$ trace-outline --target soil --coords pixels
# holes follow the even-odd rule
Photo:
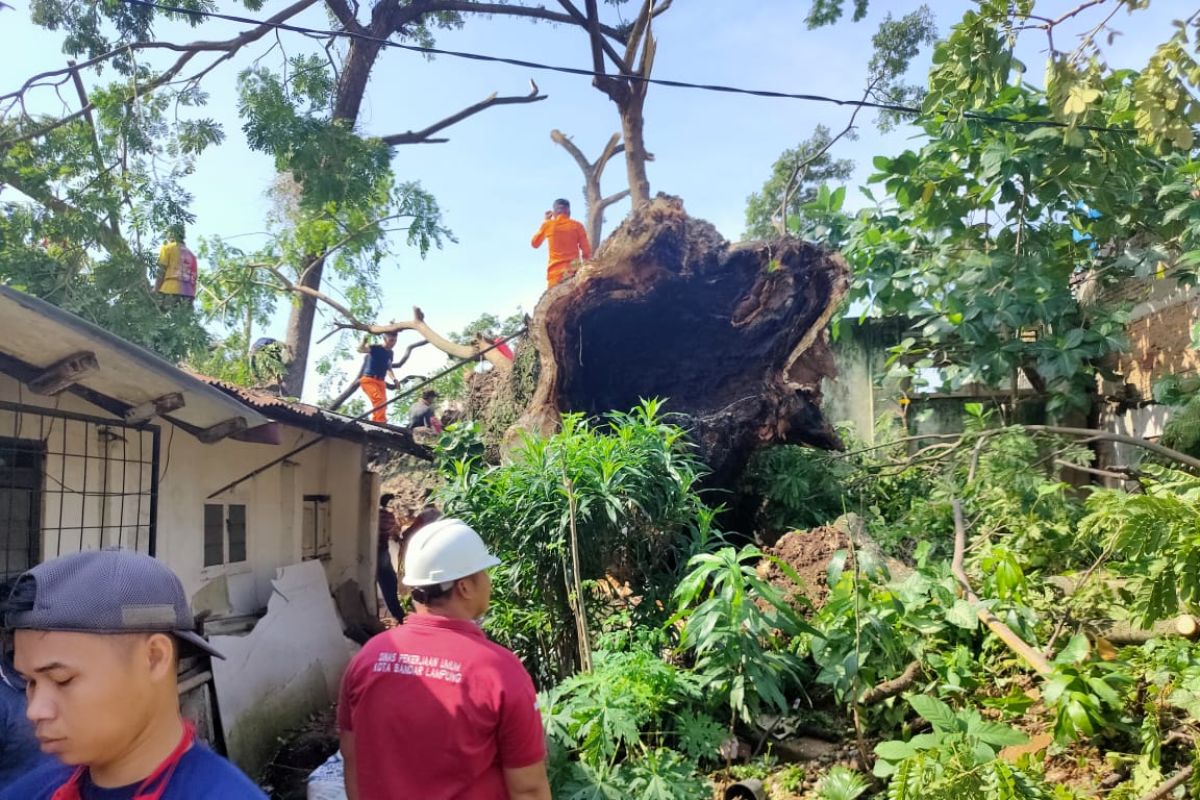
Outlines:
[[[307,779],[310,773],[322,764],[337,751],[339,746],[336,730],[334,711],[332,707],[324,712],[313,716],[305,725],[281,738],[280,748],[260,778],[259,784],[272,800],[304,800],[307,796]]]
[[[803,586],[798,586],[774,563],[769,560],[758,562],[758,575],[783,591],[789,601],[799,597],[806,597],[815,610],[823,606],[828,595],[828,569],[830,562],[839,550],[848,551],[850,547],[850,539],[844,531],[832,526],[823,526],[806,531],[792,531],[781,537],[774,547],[767,548],[765,552],[778,558],[791,567],[803,581]]]

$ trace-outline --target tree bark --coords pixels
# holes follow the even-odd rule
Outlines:
[[[286,343],[293,355],[281,382],[283,395],[293,397],[300,397],[302,393],[307,371],[307,366],[318,298],[309,295],[301,294],[293,305],[289,317],[286,338]],[[305,267],[298,285],[307,288],[319,291],[323,273],[324,259],[320,258]]]
[[[625,150],[626,167],[631,203],[634,210],[650,203],[650,187],[646,170],[646,164],[648,157],[644,141],[644,121],[643,112],[645,96],[643,92],[633,91],[629,100],[619,106]]]

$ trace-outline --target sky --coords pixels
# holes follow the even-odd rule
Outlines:
[[[430,58],[393,49],[384,52],[373,74],[359,122],[363,135],[382,135],[420,129],[491,94],[525,95],[532,77],[548,100],[489,109],[445,131],[450,142],[396,148],[393,169],[400,180],[417,180],[438,199],[446,224],[458,239],[424,258],[398,245],[383,269],[383,301],[377,320],[408,319],[417,304],[433,327],[444,333],[459,329],[486,311],[505,317],[519,306],[531,312],[545,286],[545,250],[532,250],[529,241],[554,197],[566,196],[583,217],[582,175],[573,159],[549,139],[552,128],[565,132],[592,158],[620,125],[615,106],[585,78],[446,57]],[[862,95],[872,35],[887,12],[900,16],[921,4],[913,0],[873,0],[868,18],[810,32],[804,23],[808,0],[679,0],[655,23],[659,43],[655,77],[856,99]],[[807,138],[819,123],[838,131],[847,124],[850,108],[791,100],[737,96],[655,86],[646,102],[645,144],[656,157],[648,167],[651,190],[680,196],[691,216],[709,220],[731,241],[743,233],[746,197],[761,187],[779,153]],[[273,170],[271,157],[248,149],[236,111],[236,74],[275,43],[270,36],[206,77],[210,100],[203,113],[223,123],[227,140],[202,155],[187,182],[197,219],[188,239],[218,235],[249,251],[262,242]],[[437,46],[589,69],[587,36],[577,28],[498,17],[469,19],[462,29],[437,32]],[[28,0],[6,0],[16,8],[0,12],[0,91],[8,91],[33,72],[64,66],[60,37],[28,22]],[[1106,51],[1113,66],[1142,66],[1156,44],[1171,36],[1171,20],[1196,4],[1190,0],[1155,0],[1148,11],[1114,17],[1112,26],[1122,33]],[[911,125],[881,135],[864,112],[856,141],[841,140],[831,155],[856,162],[851,187],[865,183],[874,156],[921,146]],[[161,35],[175,41],[227,38],[243,26],[209,20],[193,31],[177,23],[160,27]],[[1029,34],[1018,51],[1034,83],[1041,83],[1045,56],[1042,34]],[[974,4],[965,0],[929,1],[942,34]],[[411,371],[432,370],[445,358],[429,347],[415,351]],[[624,188],[624,162],[614,158],[605,174],[605,193]],[[268,0],[259,13],[222,3],[221,9],[262,19],[284,6],[283,0]],[[1042,0],[1036,13],[1055,16],[1079,4],[1070,0]],[[609,208],[605,232],[611,231],[629,210],[626,202]],[[329,27],[319,6],[302,16],[303,25]],[[269,329],[255,333],[283,338],[286,315],[282,311]],[[912,80],[922,83],[930,54],[925,53],[911,71]],[[304,398],[315,399],[320,382],[311,371]],[[301,53],[305,44],[284,35],[288,53]],[[316,338],[334,317],[323,312]],[[1083,16],[1071,33],[1099,19]],[[327,352],[327,345],[315,347],[314,359]],[[1056,34],[1060,49],[1071,36]],[[357,358],[342,366],[357,371]],[[401,348],[416,334],[404,334]]]

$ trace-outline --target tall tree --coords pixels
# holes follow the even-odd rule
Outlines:
[[[245,9],[265,15],[261,24],[244,24],[238,35],[222,40],[169,41],[156,35],[158,23],[178,22],[201,27],[212,6],[181,0],[188,14],[125,0],[97,5],[85,0],[33,0],[30,11],[34,23],[63,33],[63,51],[80,63],[34,75],[0,101],[0,182],[26,199],[22,212],[9,217],[10,225],[29,223],[22,233],[29,240],[34,219],[53,219],[71,230],[71,245],[108,254],[92,266],[114,277],[112,292],[131,291],[125,282],[135,276],[148,298],[153,245],[168,225],[193,222],[189,196],[177,186],[200,152],[223,138],[221,125],[197,112],[207,99],[203,87],[217,78],[216,67],[238,57],[253,64],[237,76],[242,124],[252,148],[273,155],[279,172],[289,174],[299,190],[298,212],[273,251],[289,256],[297,288],[319,292],[327,276],[329,253],[341,253],[343,265],[373,262],[377,270],[389,219],[409,217],[409,234],[425,247],[437,245],[444,236],[432,199],[390,174],[391,151],[399,145],[447,141],[438,135],[458,122],[496,106],[542,101],[540,92],[486,98],[438,121],[406,131],[369,135],[359,129],[359,112],[387,40],[429,45],[438,31],[459,27],[471,16],[504,15],[576,26],[610,44],[624,45],[630,33],[587,17],[568,0],[560,0],[561,11],[531,4],[469,0],[379,0],[368,7],[344,0],[299,0],[268,11],[260,2],[246,2]],[[287,342],[294,355],[283,384],[295,396],[303,391],[316,306],[312,293],[300,291],[289,321]],[[279,29],[314,7],[323,7],[334,28],[326,33],[302,34]],[[27,110],[47,107],[44,98],[63,85],[79,85],[79,97],[56,114]],[[374,288],[370,281],[352,280],[346,293],[367,303]],[[101,70],[115,78],[107,84],[94,83]],[[167,112],[183,108],[182,120],[169,118]]]
[[[1107,355],[1124,347],[1122,304],[1081,302],[1077,287],[1082,281],[1104,286],[1134,277],[1175,274],[1194,282],[1200,257],[1200,211],[1193,199],[1200,168],[1195,160],[1192,125],[1200,120],[1200,72],[1194,48],[1200,11],[1183,20],[1140,72],[1108,66],[1100,47],[1113,14],[1127,4],[1100,0],[1036,15],[1032,1],[986,0],[964,16],[935,52],[919,123],[927,143],[893,157],[877,157],[871,182],[883,188],[875,203],[829,243],[842,249],[856,272],[851,296],[870,313],[906,316],[914,320],[912,332],[896,349],[894,370],[909,377],[935,366],[950,387],[974,383],[1017,390],[1020,378],[1046,397],[1051,411],[1087,410]],[[1047,83],[1039,89],[1023,77],[1013,53],[1020,36],[1044,36],[1048,46]],[[1068,23],[1084,31],[1071,52],[1057,50]]]

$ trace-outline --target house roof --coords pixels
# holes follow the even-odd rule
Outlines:
[[[0,284],[0,371],[48,395],[68,390],[115,415],[134,421],[160,416],[209,442],[267,424],[270,420],[260,410],[183,371],[153,353],[49,303]]]
[[[414,442],[411,432],[405,428],[361,420],[301,402],[289,400],[261,391],[250,389],[212,377],[189,372],[191,376],[221,391],[276,421],[299,427],[329,436],[357,441],[370,442],[428,459],[429,449]]]

